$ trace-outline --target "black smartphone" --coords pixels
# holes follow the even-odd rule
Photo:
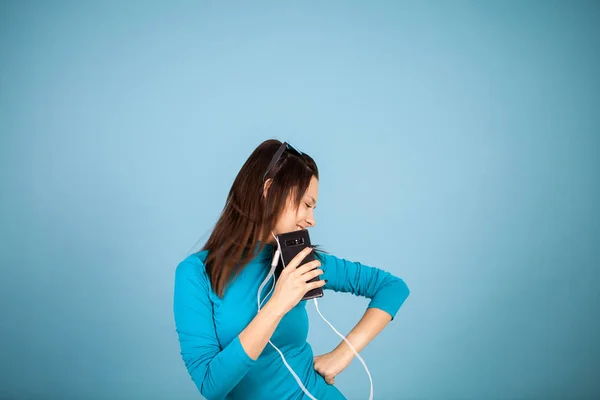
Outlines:
[[[281,246],[281,259],[283,259],[283,265],[278,264],[276,276],[278,278],[283,268],[287,266],[297,254],[307,247],[311,247],[310,237],[308,231],[304,229],[281,234],[276,236]],[[302,300],[306,300],[323,297],[323,293],[322,286],[308,291],[303,297]],[[315,260],[314,251],[308,254],[301,262],[299,266]],[[320,276],[316,276],[307,282],[312,282],[320,280]]]

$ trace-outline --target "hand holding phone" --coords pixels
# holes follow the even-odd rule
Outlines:
[[[324,271],[318,268],[321,264],[317,259],[304,264],[299,264],[313,251],[310,247],[304,249],[293,258],[281,272],[278,279],[272,296],[269,302],[274,302],[280,309],[283,314],[285,314],[298,304],[308,293],[317,289],[322,291],[321,287],[325,285],[325,281],[319,279],[319,277]]]
[[[283,262],[283,268],[287,267],[305,248],[312,248],[311,242],[308,230],[303,229],[277,235],[277,240],[279,243],[281,250],[281,259]],[[323,296],[323,291],[320,286],[309,291],[303,296],[302,300],[306,300]],[[298,267],[315,260],[314,253],[310,251],[297,265]],[[311,279],[309,282],[319,281],[319,277],[318,276]],[[276,276],[281,271],[277,271]]]

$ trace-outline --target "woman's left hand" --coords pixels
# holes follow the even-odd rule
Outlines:
[[[322,355],[314,356],[314,368],[325,380],[328,384],[333,385],[336,376],[346,368],[351,362],[354,355],[350,352],[344,352],[337,349]]]

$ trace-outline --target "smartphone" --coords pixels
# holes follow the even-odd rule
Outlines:
[[[292,260],[300,252],[307,247],[311,247],[310,237],[308,231],[304,229],[281,234],[276,236],[281,246],[281,258],[283,261],[283,265],[278,265],[276,276],[277,278],[281,272]],[[302,300],[306,300],[323,297],[323,293],[322,286],[308,291],[303,297]],[[315,260],[314,251],[308,254],[301,262],[299,266]],[[320,280],[320,276],[316,276],[307,282],[312,282]]]

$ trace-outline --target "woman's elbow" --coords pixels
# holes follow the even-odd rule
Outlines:
[[[205,397],[208,400],[220,400],[225,399],[228,392],[226,392],[221,388],[214,384],[210,383],[207,379],[204,379],[199,382],[195,383],[201,395]]]
[[[395,277],[395,281],[394,283],[395,287],[395,291],[394,291],[399,298],[401,305],[407,299],[410,294],[410,290],[407,284],[404,280],[404,279],[397,277]]]

